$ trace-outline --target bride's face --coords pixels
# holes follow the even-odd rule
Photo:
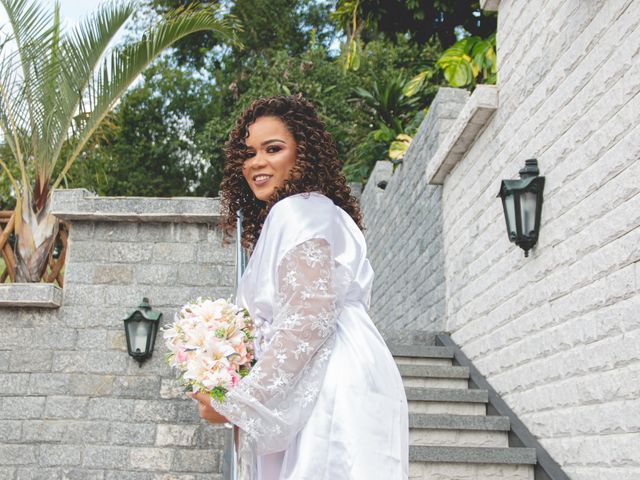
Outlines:
[[[289,178],[290,171],[295,162],[296,156],[296,142],[284,123],[278,117],[268,116],[261,116],[247,128],[250,135],[246,138],[247,156],[243,163],[242,170],[243,175],[253,193],[259,200],[266,201],[276,187],[282,187],[285,180]]]

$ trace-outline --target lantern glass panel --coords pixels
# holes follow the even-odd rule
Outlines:
[[[505,209],[506,217],[507,228],[510,238],[515,238],[516,234],[515,209],[515,204],[514,197],[513,193],[507,193],[504,197],[503,201]]]
[[[147,321],[133,320],[128,325],[132,352],[138,352],[142,353],[146,352],[147,345],[148,331],[150,326]]]
[[[537,197],[536,193],[525,191],[520,194],[520,209],[522,229],[522,234],[529,236],[534,232],[535,228],[536,211]]]

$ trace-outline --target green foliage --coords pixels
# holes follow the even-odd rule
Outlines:
[[[180,196],[188,193],[205,196],[211,193],[210,185],[220,181],[221,172],[212,169],[197,140],[208,118],[214,89],[208,82],[198,81],[191,71],[177,67],[168,58],[152,66],[144,75],[142,83],[128,92],[117,108],[112,118],[113,125],[87,153],[85,157],[76,162],[68,174],[70,186],[82,186],[93,190],[100,195],[163,196]]]
[[[212,9],[188,8],[179,13],[171,12],[148,29],[141,40],[126,43],[118,48],[107,50],[109,44],[134,11],[133,1],[104,4],[70,31],[61,27],[58,2],[50,13],[35,0],[0,0],[8,19],[7,25],[3,25],[2,35],[13,43],[15,50],[5,50],[7,41],[0,50],[0,126],[3,144],[11,153],[0,157],[0,165],[16,196],[16,235],[21,238],[17,248],[24,250],[17,270],[24,271],[34,250],[31,245],[46,245],[47,235],[53,232],[55,220],[47,210],[49,193],[65,180],[65,175],[76,160],[85,156],[85,151],[94,141],[113,106],[146,67],[173,43],[191,33],[203,30],[212,30],[232,44],[237,43],[233,18],[218,19]],[[19,274],[31,281],[40,270],[36,267],[34,275]],[[36,228],[42,228],[37,238],[32,235]],[[14,175],[16,165],[19,173]]]
[[[441,55],[440,36],[432,33],[426,41],[418,41],[416,35],[395,29],[376,31],[382,13],[390,4],[380,3],[378,13],[373,12],[374,1],[337,2],[349,13],[358,5],[373,11],[371,16],[362,15],[346,30],[336,32],[334,22],[339,22],[340,13],[330,20],[332,2],[239,0],[228,3],[229,9],[244,25],[237,37],[248,47],[242,51],[217,41],[205,33],[191,36],[180,42],[171,59],[160,63],[133,89],[123,98],[112,119],[114,125],[90,151],[85,161],[77,162],[70,183],[92,188],[102,195],[184,195],[217,196],[222,170],[224,144],[236,118],[252,100],[269,95],[302,93],[318,106],[318,112],[335,140],[347,180],[365,182],[376,161],[403,154],[443,79],[435,63]],[[344,69],[344,57],[349,52],[343,44],[339,57],[330,47],[332,39],[354,32],[350,68]],[[152,0],[149,4],[158,12],[185,4],[185,0]],[[179,139],[175,129],[176,119],[188,126],[187,141]],[[420,16],[419,7],[426,3],[415,0],[403,6],[412,15]],[[454,9],[433,1],[436,7],[453,15]],[[200,162],[183,162],[185,151]],[[470,1],[466,11],[473,12]]]
[[[478,0],[341,0],[337,0],[332,18],[339,27],[349,32],[349,25],[353,25],[353,12],[355,14],[360,36],[365,44],[372,40],[385,37],[393,42],[400,35],[419,45],[423,45],[433,40],[438,40],[441,45],[452,45],[457,39],[456,31],[461,28],[473,35],[485,37],[496,30],[496,15],[481,15]]]
[[[484,39],[474,36],[464,38],[443,52],[442,56],[438,60],[437,65],[441,68],[448,83],[454,87],[460,87],[473,86],[479,83],[495,84],[496,74],[495,33]]]
[[[271,50],[284,50],[293,55],[300,55],[312,41],[312,37],[323,46],[328,47],[337,35],[329,19],[329,15],[332,7],[330,2],[322,2],[302,0],[236,0],[229,3],[229,13],[240,20],[244,31],[238,33],[238,37],[249,54],[238,55],[238,49],[232,49],[231,56],[221,53],[227,46],[216,37],[207,32],[198,33],[177,43],[174,55],[180,65],[186,64],[201,69],[213,58],[220,62],[224,62],[243,63],[245,58],[252,55],[262,55]],[[149,8],[158,13],[162,13],[188,4],[190,0],[148,0]],[[219,1],[203,1],[202,6],[219,5]]]
[[[208,391],[207,391],[203,389],[202,391],[209,394],[209,395],[212,399],[216,399],[219,402],[223,402],[224,396],[225,396],[227,391],[225,388],[216,386],[212,390]]]

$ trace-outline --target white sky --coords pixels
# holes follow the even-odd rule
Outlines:
[[[61,13],[61,17],[66,20],[71,24],[75,24],[79,19],[95,10],[98,5],[103,2],[99,0],[60,0]],[[54,1],[50,0],[40,0],[41,5],[53,11]],[[0,6],[0,21],[4,24],[6,21],[6,15],[4,9]]]
[[[61,12],[60,10],[61,19],[67,27],[71,27],[77,23],[78,21],[86,16],[96,9],[104,0],[59,0]],[[0,24],[3,28],[3,32],[8,27],[6,14],[4,8],[0,6]],[[54,0],[39,0],[41,5],[53,12]],[[122,32],[118,36],[115,41],[117,42],[122,36]]]

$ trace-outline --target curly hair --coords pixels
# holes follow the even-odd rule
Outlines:
[[[243,230],[241,243],[244,248],[253,249],[261,231],[265,219],[272,206],[281,199],[298,193],[319,191],[348,213],[360,229],[364,231],[360,209],[356,199],[351,195],[351,191],[341,170],[337,149],[323,122],[319,119],[311,102],[299,95],[277,96],[261,98],[253,101],[238,118],[224,147],[225,161],[220,190],[222,219],[220,225],[223,232],[223,246],[228,237],[235,235],[236,223],[236,211],[241,210],[243,217]],[[281,187],[276,187],[269,198],[264,202],[255,197],[242,173],[242,167],[247,151],[245,140],[248,136],[248,127],[261,116],[271,116],[279,118],[286,126],[296,141],[296,160],[289,173],[289,177]]]

